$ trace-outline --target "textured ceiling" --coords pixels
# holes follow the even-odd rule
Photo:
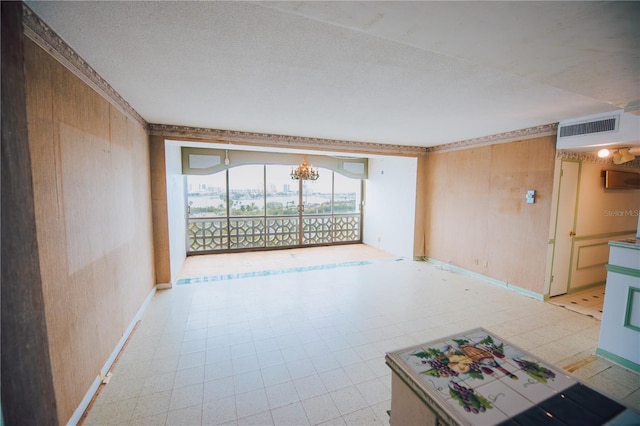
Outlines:
[[[68,43],[150,123],[419,146],[432,146],[526,128],[622,108],[637,114],[640,108],[640,2],[167,2],[28,2],[28,6]]]

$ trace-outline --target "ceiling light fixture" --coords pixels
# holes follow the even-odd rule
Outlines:
[[[306,155],[301,164],[294,170],[293,167],[290,175],[292,180],[309,180],[314,181],[318,179],[319,175],[318,171],[311,166],[307,164]]]
[[[603,158],[605,158],[609,156],[610,155],[610,151],[607,149],[605,148],[598,151],[598,157]]]
[[[635,156],[629,152],[629,148],[620,148],[621,149],[618,149],[619,158],[617,162],[616,160],[616,156],[614,156],[614,163],[616,164],[620,164],[625,163],[631,161],[635,159]]]
[[[618,150],[617,150],[613,152],[612,156],[612,160],[614,164],[621,164],[621,156]]]

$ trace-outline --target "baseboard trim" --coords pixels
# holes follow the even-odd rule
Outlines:
[[[444,270],[447,270],[456,272],[482,280],[495,285],[506,288],[517,293],[533,298],[537,300],[544,301],[544,296],[541,294],[492,278],[457,266],[434,259],[426,257],[424,257],[424,260],[437,266]]]
[[[640,373],[640,365],[608,351],[598,347],[595,353],[599,356],[637,373]]]
[[[156,289],[158,290],[171,289],[173,286],[171,282],[167,283],[160,283],[156,285]]]
[[[120,352],[133,331],[156,292],[164,283],[153,287],[134,317],[131,322],[107,360],[87,391],[84,397],[67,423],[68,426],[74,426],[78,424],[98,390],[102,382],[101,376],[105,376],[109,371]],[[169,286],[163,288],[170,288],[170,283]]]

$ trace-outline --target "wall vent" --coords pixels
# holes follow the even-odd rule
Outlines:
[[[556,148],[577,151],[595,151],[604,147],[625,146],[629,147],[640,146],[640,115],[627,114],[622,110],[615,110],[610,112],[576,118],[558,123]]]
[[[587,122],[572,124],[570,124],[560,127],[559,132],[559,137],[566,137],[599,133],[616,131],[618,122],[617,117],[612,117],[610,118]]]

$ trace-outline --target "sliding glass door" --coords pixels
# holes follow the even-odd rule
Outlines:
[[[278,165],[266,165],[266,200],[267,206],[266,217],[267,247],[291,247],[299,245],[300,239],[300,190],[298,182],[292,181],[289,175],[291,167]]]
[[[334,244],[362,241],[361,230],[361,202],[362,180],[348,178],[328,169],[319,169],[321,178],[316,181],[296,181],[289,177],[291,166],[269,165],[243,165],[211,175],[187,177],[187,231],[187,245],[189,254]]]

